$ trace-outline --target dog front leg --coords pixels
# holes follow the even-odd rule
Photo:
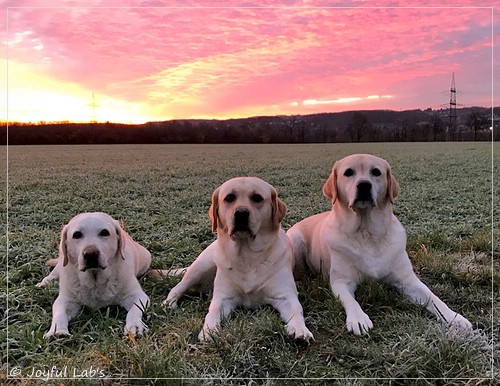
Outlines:
[[[214,297],[209,307],[209,311],[205,318],[204,325],[202,330],[198,336],[199,341],[205,341],[210,338],[217,330],[219,326],[222,319],[230,315],[236,306],[236,302],[234,302],[233,298],[218,298]]]
[[[58,263],[55,268],[48,275],[42,279],[42,281],[36,284],[37,289],[38,288],[42,288],[47,285],[52,281],[59,281],[60,278],[59,265]]]
[[[297,297],[295,295],[280,299],[273,299],[272,304],[275,309],[279,312],[282,319],[285,323],[286,333],[294,339],[301,339],[307,342],[314,339],[313,335],[307,327],[306,327],[303,315],[303,309]]]
[[[217,268],[214,262],[213,257],[215,247],[214,242],[201,253],[198,257],[187,269],[181,280],[168,294],[166,299],[162,303],[163,306],[167,306],[171,308],[176,308],[179,300],[188,290],[198,287],[202,290],[213,287],[213,283],[215,278]]]
[[[124,330],[124,335],[128,335],[129,333],[133,336],[137,335],[141,335],[147,331],[147,326],[143,323],[142,319],[143,313],[149,305],[149,298],[142,290],[137,294],[129,297],[124,300],[121,304],[128,312],[126,318],[126,324]]]
[[[412,272],[404,280],[400,280],[393,283],[398,290],[408,297],[413,303],[421,306],[425,306],[427,310],[437,317],[438,320],[450,326],[455,326],[466,329],[472,329],[472,324],[464,317],[458,313],[452,310],[441,300]]]
[[[355,282],[342,279],[331,279],[331,288],[334,295],[340,299],[346,313],[346,326],[348,330],[356,335],[360,335],[368,333],[373,326],[373,324],[367,314],[363,312],[362,308],[356,300],[354,295],[357,285]]]
[[[44,338],[48,340],[54,337],[58,337],[64,335],[70,335],[68,328],[68,324],[70,320],[76,316],[81,308],[80,305],[65,298],[59,295],[55,301],[52,308],[53,317],[52,318],[52,323],[50,329],[44,334]]]

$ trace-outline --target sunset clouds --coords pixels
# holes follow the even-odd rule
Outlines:
[[[74,7],[79,2],[59,1],[61,7],[37,8],[42,2],[26,1],[5,2],[8,14],[9,118],[13,120],[91,120],[131,122],[177,118],[211,117],[216,118],[282,114],[301,114],[358,109],[389,109],[438,108],[447,102],[452,71],[456,78],[459,104],[490,106],[492,94],[492,8],[437,8],[360,8],[361,2],[351,2],[351,8],[325,7],[311,7],[311,2],[282,2],[287,7],[265,6],[234,7],[233,2],[203,3],[206,7],[195,7],[183,1],[181,7],[163,7],[173,2],[143,1],[116,2],[110,1],[87,1],[88,7]],[[92,92],[96,98],[92,107]]]

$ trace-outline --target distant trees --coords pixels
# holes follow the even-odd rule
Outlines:
[[[489,131],[489,128],[492,126],[490,118],[476,110],[472,110],[467,120],[467,125],[471,130],[474,134],[474,141],[478,141],[478,133],[485,130]]]
[[[443,139],[445,130],[445,125],[443,119],[436,113],[432,115],[431,120],[431,128],[433,136],[433,141],[438,141]]]
[[[351,122],[347,128],[348,133],[350,134],[351,142],[361,142],[365,138],[370,136],[373,127],[366,114],[362,112],[354,112],[352,118]]]
[[[112,123],[95,123],[75,124],[66,122],[30,124],[10,123],[8,135],[9,144],[105,144],[188,143],[275,143],[368,142],[443,141],[447,140],[468,141],[480,141],[491,140],[493,133],[495,141],[500,139],[500,129],[492,133],[489,128],[495,124],[491,120],[491,109],[470,108],[459,110],[456,132],[450,133],[447,124],[447,110],[411,110],[398,112],[382,110],[378,111],[356,111],[307,115],[256,117],[243,119],[215,120],[176,120],[161,122],[151,122],[141,125],[128,125]],[[5,124],[0,126],[0,140],[4,145],[7,141],[7,128]],[[500,116],[500,108],[496,108],[494,116]]]

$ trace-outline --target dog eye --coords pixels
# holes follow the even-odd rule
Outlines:
[[[224,201],[230,203],[235,201],[236,197],[234,194],[230,194],[225,197]]]
[[[79,239],[83,238],[83,234],[79,231],[77,231],[73,233],[72,238],[75,239]]]
[[[110,232],[106,229],[104,229],[100,231],[99,236],[100,237],[106,237],[110,235]]]
[[[253,194],[251,197],[251,201],[256,202],[254,203],[259,203],[263,201],[264,199],[261,195],[257,194]]]
[[[353,169],[349,168],[345,170],[344,175],[344,176],[349,177],[354,175],[355,174]]]
[[[371,173],[372,175],[378,177],[379,175],[380,177],[382,173],[381,172],[378,168],[373,168],[371,171]]]

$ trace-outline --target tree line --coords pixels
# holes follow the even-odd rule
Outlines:
[[[489,129],[495,125],[491,118],[498,116],[500,108],[491,109],[479,108],[465,108],[458,111],[456,124],[450,125],[447,110],[419,110],[399,111],[379,110],[288,116],[255,117],[242,119],[214,120],[174,120],[162,122],[150,122],[140,125],[130,125],[111,123],[70,123],[66,122],[29,124],[14,123],[4,124],[0,127],[0,138],[3,144],[15,145],[50,144],[122,144],[179,143],[312,143],[335,142],[384,142],[427,141],[489,141],[493,138],[498,141],[500,134]]]

